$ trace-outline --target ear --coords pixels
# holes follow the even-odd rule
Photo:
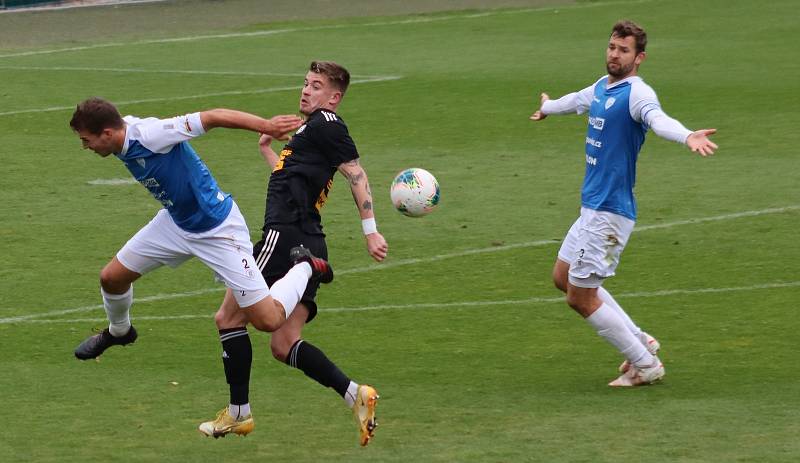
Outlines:
[[[637,54],[637,55],[634,62],[637,66],[641,64],[646,58],[646,54],[645,52],[641,52]]]
[[[335,91],[331,96],[329,100],[329,104],[333,105],[335,108],[341,101],[343,96],[341,91]]]

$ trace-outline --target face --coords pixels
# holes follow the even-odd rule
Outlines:
[[[316,110],[320,108],[335,110],[341,100],[341,91],[334,87],[325,75],[309,71],[306,76],[301,94],[300,105],[300,112],[305,115],[309,115]]]
[[[102,157],[105,157],[113,153],[121,151],[121,147],[114,143],[113,130],[111,129],[105,129],[99,134],[93,134],[85,130],[79,130],[77,133],[82,143],[84,149],[90,149]]]
[[[606,51],[606,61],[608,74],[618,80],[620,80],[635,74],[640,63],[644,60],[645,52],[636,53],[635,37],[629,36],[623,38],[616,35],[612,35],[609,40],[608,47]]]

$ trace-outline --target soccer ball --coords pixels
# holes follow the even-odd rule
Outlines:
[[[431,212],[438,205],[440,198],[440,187],[434,176],[429,172],[420,168],[410,168],[400,172],[392,182],[390,190],[391,201],[397,210],[407,216],[414,217],[421,217]]]

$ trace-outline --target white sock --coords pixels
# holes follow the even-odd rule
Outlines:
[[[358,389],[359,385],[351,380],[344,397],[344,399],[347,404],[349,408],[353,408],[357,397]]]
[[[633,364],[638,366],[645,365],[651,365],[654,361],[654,357],[648,352],[646,348],[641,342],[626,326],[621,318],[613,308],[604,302],[593,314],[585,319],[596,330],[599,335],[605,339],[622,353],[624,357]]]
[[[107,293],[101,286],[101,293],[105,310],[109,321],[109,332],[116,337],[124,336],[130,330],[131,324],[129,316],[129,310],[133,301],[132,284],[128,291],[123,294],[115,294]]]
[[[308,281],[312,274],[311,266],[306,261],[296,265],[288,271],[284,277],[274,283],[270,289],[270,295],[283,305],[287,319],[288,318],[305,291]]]
[[[597,295],[602,302],[612,307],[625,324],[626,326],[641,342],[646,343],[642,331],[632,320],[616,301],[610,293],[601,286],[597,288]]]
[[[250,408],[250,404],[248,403],[240,405],[229,404],[228,408],[230,416],[237,420],[242,417],[245,417],[251,414]]]

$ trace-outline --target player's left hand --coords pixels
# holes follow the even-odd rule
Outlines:
[[[691,133],[687,138],[686,143],[690,150],[699,154],[704,157],[714,154],[714,151],[719,147],[709,139],[708,136],[716,133],[716,129],[702,129]]]
[[[377,232],[366,235],[368,253],[372,256],[374,260],[380,262],[385,259],[388,253],[388,245],[385,239],[379,232]]]

